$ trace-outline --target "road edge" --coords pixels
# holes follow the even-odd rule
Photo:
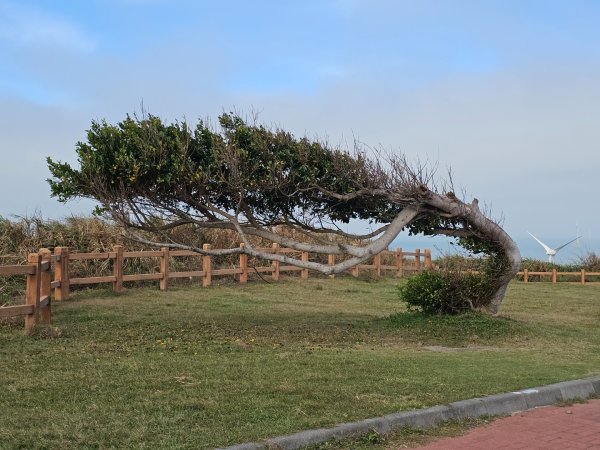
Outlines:
[[[398,412],[375,418],[340,424],[330,428],[313,429],[267,439],[261,442],[250,442],[222,448],[217,450],[256,450],[271,449],[294,450],[321,443],[333,439],[343,439],[373,431],[382,434],[404,427],[427,428],[435,426],[445,421],[493,415],[510,414],[535,408],[578,399],[584,400],[595,395],[600,395],[600,375],[589,378],[574,380],[518,391],[459,401],[448,404],[423,409]]]

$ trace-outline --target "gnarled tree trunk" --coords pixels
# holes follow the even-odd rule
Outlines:
[[[498,223],[490,219],[481,212],[476,199],[470,204],[463,202],[450,193],[441,195],[431,191],[423,186],[421,189],[425,203],[435,208],[442,214],[446,214],[453,218],[465,219],[466,227],[458,230],[438,230],[440,234],[458,237],[472,235],[477,236],[483,240],[494,244],[498,247],[500,255],[495,256],[506,260],[498,265],[498,272],[490,281],[495,286],[489,303],[485,310],[493,315],[498,313],[509,283],[519,271],[521,263],[521,254],[515,242]]]

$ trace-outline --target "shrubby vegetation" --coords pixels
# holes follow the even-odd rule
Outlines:
[[[551,263],[531,258],[524,258],[522,262],[521,270],[527,269],[527,270],[535,272],[542,272],[551,271],[555,269],[560,272],[574,272],[582,270],[597,272],[600,271],[600,257],[593,252],[590,252],[582,256],[572,263],[568,264],[561,264]]]
[[[574,260],[573,262],[565,264],[549,263],[548,261],[531,258],[523,258],[521,264],[521,270],[527,269],[531,272],[548,272],[554,269],[560,272],[576,272],[582,269],[595,272],[600,271],[600,256],[593,252],[587,252]],[[470,257],[456,254],[454,255],[445,255],[435,259],[433,262],[436,269],[465,271],[470,270],[478,271],[484,269],[486,258]]]
[[[495,271],[493,265],[498,261],[487,258],[468,257],[461,255],[445,255],[433,261],[436,271],[421,273],[409,279],[405,285],[399,287],[399,298],[406,303],[409,310],[422,312],[428,314],[457,314],[485,308],[490,292],[490,281],[494,276]],[[559,264],[528,258],[523,259],[521,270],[527,269],[531,272],[549,272],[555,269],[559,272],[578,272],[583,269],[589,272],[600,272],[600,259],[593,251],[582,256],[576,261],[570,264]],[[541,276],[529,275],[529,281],[540,281]],[[548,282],[548,276],[543,279]]]
[[[52,249],[57,246],[67,247],[78,252],[103,252],[110,251],[114,245],[124,245],[129,250],[155,250],[156,247],[126,238],[121,227],[111,222],[96,216],[72,216],[60,220],[44,219],[40,214],[28,217],[17,217],[11,219],[0,216],[0,264],[21,264],[26,262],[28,253],[35,252],[44,247]],[[196,228],[182,226],[170,231],[170,237],[177,239],[179,234],[185,236],[185,240],[192,241],[198,247],[207,242],[216,248],[230,248],[238,246],[240,242],[236,233],[230,230],[208,229],[200,230]],[[260,246],[268,244],[265,240],[255,236],[251,237],[253,244]],[[284,229],[279,232],[288,235],[293,235],[293,231]]]
[[[508,264],[500,258],[467,258],[454,254],[435,261],[436,271],[425,271],[410,278],[407,283],[399,288],[399,294],[402,301],[406,302],[409,310],[416,310],[428,314],[457,314],[475,310],[485,310],[488,306],[495,284],[494,279],[502,270],[501,264]]]
[[[485,306],[486,298],[490,296],[487,291],[485,277],[479,274],[471,273],[462,273],[454,271],[444,272],[425,271],[412,277],[403,285],[399,287],[400,298],[407,303],[409,310],[416,310],[428,314],[455,314],[467,312]]]
[[[41,248],[68,247],[71,251],[82,252],[110,252],[114,245],[122,245],[128,250],[155,250],[155,247],[125,238],[120,227],[115,224],[96,216],[73,216],[59,220],[45,219],[39,214],[27,217],[15,217],[11,219],[0,216],[0,265],[25,264],[29,253],[36,252]],[[168,231],[173,239],[184,239],[200,247],[205,243],[209,243],[215,248],[230,248],[240,246],[239,236],[232,230],[199,229],[184,226]],[[110,261],[93,260],[71,261],[70,272],[72,277],[91,277],[109,275],[112,267]],[[22,297],[25,285],[22,275],[21,276],[0,277],[0,305],[13,303]],[[158,260],[154,258],[127,258],[124,263],[124,273],[151,273],[158,270]],[[172,270],[189,270],[193,264],[198,264],[198,258],[179,257],[171,260]],[[214,266],[229,267],[238,263],[238,255],[215,257]],[[252,235],[251,240],[255,246],[271,246],[270,242]],[[294,236],[295,231],[283,228],[279,232],[289,236]],[[302,237],[310,242],[310,234]],[[343,240],[338,236],[333,239],[337,242]],[[250,259],[248,266],[252,267],[254,260]]]
[[[194,125],[184,122],[166,123],[156,116],[129,117],[116,124],[95,120],[88,131],[87,141],[76,143],[77,164],[73,165],[48,158],[51,194],[63,202],[75,198],[91,198],[99,203],[98,212],[121,224],[131,237],[143,242],[217,256],[239,254],[290,264],[327,275],[344,272],[387,248],[403,229],[415,234],[442,235],[453,238],[468,251],[497,260],[495,276],[488,280],[496,288],[489,291],[488,312],[495,313],[499,310],[507,285],[518,270],[521,258],[516,244],[474,197],[470,202],[455,196],[452,179],[435,181],[435,167],[409,163],[404,156],[391,153],[369,156],[370,151],[357,142],[353,151],[332,146],[322,141],[296,136],[282,129],[271,129],[233,114],[220,115],[216,129],[201,121]],[[204,249],[185,239],[172,239],[165,234],[180,226],[192,226],[198,229],[229,229],[237,232],[246,246],[226,250]],[[299,251],[340,256],[333,265],[282,254],[272,254],[254,246],[250,239],[254,235]],[[318,243],[307,243],[303,236],[306,232],[333,234],[363,241],[363,245],[343,245],[323,239]],[[367,234],[350,236],[338,226],[354,219],[369,220],[375,229]],[[277,229],[281,225],[298,231],[298,238],[283,237]],[[154,233],[154,238],[139,236],[141,231]]]

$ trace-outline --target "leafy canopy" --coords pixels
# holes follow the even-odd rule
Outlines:
[[[171,208],[202,209],[209,204],[226,211],[233,211],[243,206],[263,224],[275,224],[283,217],[293,217],[300,209],[304,214],[344,222],[354,218],[387,222],[402,209],[384,196],[359,197],[343,202],[326,193],[348,194],[366,188],[376,188],[385,178],[378,167],[362,155],[329,148],[326,144],[306,138],[295,138],[291,133],[281,130],[271,130],[259,125],[250,125],[237,115],[224,114],[219,117],[220,131],[214,131],[202,120],[192,129],[185,121],[166,125],[157,117],[152,115],[139,119],[130,116],[115,125],[94,121],[87,133],[87,142],[76,143],[79,169],[51,158],[46,159],[53,178],[49,179],[52,195],[63,201],[79,196],[99,200],[105,209],[125,201],[146,198]]]

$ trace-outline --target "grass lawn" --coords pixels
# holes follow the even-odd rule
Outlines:
[[[76,293],[71,300],[54,305],[54,326],[39,329],[33,337],[23,337],[21,325],[0,324],[0,448],[213,448],[343,422],[598,374],[600,369],[600,285],[512,283],[500,316],[426,317],[406,312],[396,295],[397,280],[390,278],[376,282],[345,278],[339,279],[286,280],[273,285],[257,281],[244,286],[236,284],[209,287],[179,287],[163,293],[156,288],[131,289],[120,295],[98,290]]]

